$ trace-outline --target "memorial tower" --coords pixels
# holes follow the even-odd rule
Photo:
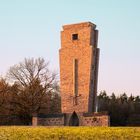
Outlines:
[[[63,31],[61,31],[61,49],[59,50],[60,64],[60,85],[61,99],[62,113],[74,113],[72,112],[81,113],[87,113],[93,112],[95,111],[96,101],[97,90],[98,74],[99,52],[99,48],[97,48],[98,36],[98,30],[96,30],[96,25],[90,22],[83,22],[85,23],[72,24],[63,26]]]
[[[95,112],[97,91],[98,75],[99,52],[99,48],[97,47],[98,37],[98,30],[96,30],[96,25],[90,22],[82,22],[84,23],[72,24],[63,26],[63,30],[61,32],[61,47],[59,51],[60,67],[60,82],[61,104],[61,113],[57,114],[48,114],[44,116],[38,115],[38,118],[33,118],[33,124],[37,125],[58,126],[110,126],[110,119],[107,113],[103,112]]]

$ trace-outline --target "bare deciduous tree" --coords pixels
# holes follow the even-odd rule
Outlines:
[[[9,79],[13,82],[15,87],[18,87],[18,90],[13,90],[13,93],[14,97],[12,101],[11,102],[17,106],[19,112],[17,113],[23,112],[26,114],[30,114],[30,115],[39,113],[40,110],[44,104],[44,103],[46,100],[46,95],[54,90],[54,83],[56,83],[56,75],[55,73],[51,73],[48,68],[48,65],[43,58],[40,58],[36,59],[32,58],[30,59],[26,59],[22,62],[10,68],[8,73],[7,75]]]

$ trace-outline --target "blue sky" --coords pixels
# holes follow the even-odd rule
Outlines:
[[[58,51],[60,47],[60,32],[62,25],[81,22],[90,21],[96,24],[99,31],[99,36],[98,47],[101,49],[98,91],[105,90],[110,94],[114,91],[117,95],[125,92],[129,95],[132,93],[136,95],[140,95],[140,74],[139,76],[140,68],[140,7],[140,0],[0,0],[0,69],[0,74],[4,75],[7,71],[9,67],[21,61],[26,57],[44,57],[48,61],[50,61],[50,65],[51,69],[54,69],[59,72],[59,62]]]

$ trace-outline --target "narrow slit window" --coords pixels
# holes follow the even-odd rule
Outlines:
[[[73,84],[74,98],[74,105],[78,105],[78,60],[76,59],[74,59],[73,68]]]
[[[72,34],[72,40],[78,40],[78,34]]]
[[[78,95],[78,60],[76,59],[74,59],[74,63],[73,74],[74,78],[73,76],[74,80],[74,94],[76,98]]]

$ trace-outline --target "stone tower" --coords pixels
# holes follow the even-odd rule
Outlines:
[[[110,119],[106,112],[96,112],[95,113],[97,88],[98,74],[99,52],[99,48],[97,48],[98,35],[98,31],[96,29],[96,25],[90,22],[85,22],[83,23],[67,25],[63,26],[63,31],[61,31],[61,49],[59,50],[60,62],[60,85],[61,99],[61,103],[62,113],[57,114],[53,114],[39,115],[33,118],[33,125],[59,126],[109,126]]]
[[[81,113],[89,113],[94,112],[96,103],[97,86],[98,76],[98,72],[99,52],[99,48],[97,48],[98,34],[98,30],[96,30],[96,25],[90,22],[83,22],[85,23],[81,23],[68,25],[63,26],[63,31],[61,31],[61,49],[59,50],[60,58],[60,85],[61,97],[62,113],[74,113],[72,112]]]

